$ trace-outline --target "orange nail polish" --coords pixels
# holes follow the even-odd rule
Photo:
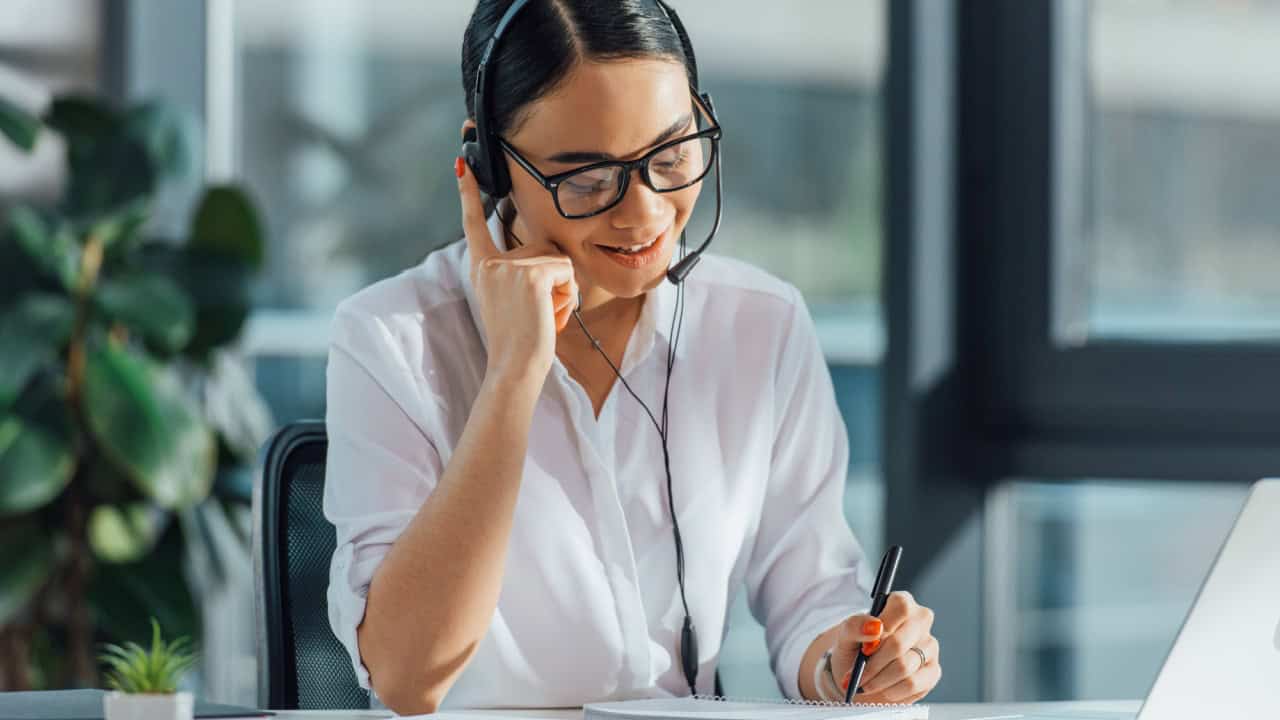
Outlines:
[[[841,686],[841,690],[847,690],[852,678],[852,669],[846,673],[842,681]]]
[[[455,158],[454,168],[456,177],[460,178],[464,175],[466,164],[461,156]]]
[[[878,619],[872,619],[865,622],[862,627],[863,634],[868,635],[879,635],[882,631],[882,621]]]
[[[863,655],[871,655],[877,650],[880,645],[881,640],[877,640],[869,642],[863,643],[862,649]]]

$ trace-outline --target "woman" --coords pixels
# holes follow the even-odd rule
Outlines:
[[[696,65],[675,13],[655,0],[533,0],[514,10],[486,64],[486,81],[477,86],[478,67],[512,0],[480,0],[463,37],[463,83],[469,95],[463,138],[493,139],[511,190],[486,219],[474,166],[456,161],[465,238],[430,255],[422,264],[349,297],[337,310],[328,369],[329,454],[324,512],[338,530],[328,598],[332,628],[351,654],[358,679],[389,707],[404,714],[467,706],[570,706],[600,699],[711,692],[730,601],[745,583],[753,614],[764,624],[772,668],[785,695],[815,699],[840,697],[859,647],[871,652],[859,700],[912,703],[934,688],[941,674],[930,611],[897,592],[879,620],[858,612],[869,595],[867,561],[842,517],[848,457],[846,431],[808,312],[796,288],[744,263],[708,254],[677,288],[665,276],[715,154],[713,110],[697,94]]]

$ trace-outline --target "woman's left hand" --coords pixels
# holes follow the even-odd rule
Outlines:
[[[856,654],[862,649],[869,656],[862,677],[863,692],[856,695],[854,701],[862,703],[913,703],[927,695],[938,683],[941,677],[938,640],[931,635],[934,616],[933,610],[918,604],[909,592],[896,591],[891,594],[879,618],[882,624],[880,640],[863,643],[845,638],[843,630],[838,636],[831,657],[833,675],[840,682],[842,692],[847,688]]]

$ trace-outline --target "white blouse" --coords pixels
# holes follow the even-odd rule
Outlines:
[[[764,625],[772,669],[785,696],[797,697],[801,655],[819,633],[866,606],[870,586],[867,562],[841,511],[849,457],[846,431],[811,318],[797,288],[741,261],[706,254],[685,282],[685,316],[671,381],[669,440],[673,488],[685,550],[688,599],[699,640],[698,692],[711,693],[731,602],[745,582],[752,614]],[[660,438],[641,406],[615,381],[597,420],[587,393],[556,358],[536,404],[499,601],[483,641],[440,705],[443,709],[484,706],[573,706],[596,700],[688,694],[677,650],[682,620]],[[355,640],[372,578],[381,560],[437,484],[466,423],[486,365],[466,243],[460,240],[429,255],[421,264],[352,295],[336,309],[327,372],[328,456],[323,513],[337,527],[327,604],[332,630],[350,653],[360,685],[370,686]],[[665,281],[648,293],[619,370],[659,419],[675,288]],[[492,237],[502,237],[496,213],[489,221]]]

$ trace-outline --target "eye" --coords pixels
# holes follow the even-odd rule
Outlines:
[[[601,168],[599,169],[586,171],[574,175],[562,182],[562,188],[571,192],[582,194],[586,194],[602,192],[610,189],[614,183],[614,173],[611,168]]]
[[[689,158],[689,143],[681,143],[681,144],[666,150],[653,158],[651,164],[655,166],[662,171],[675,169],[685,164]]]

